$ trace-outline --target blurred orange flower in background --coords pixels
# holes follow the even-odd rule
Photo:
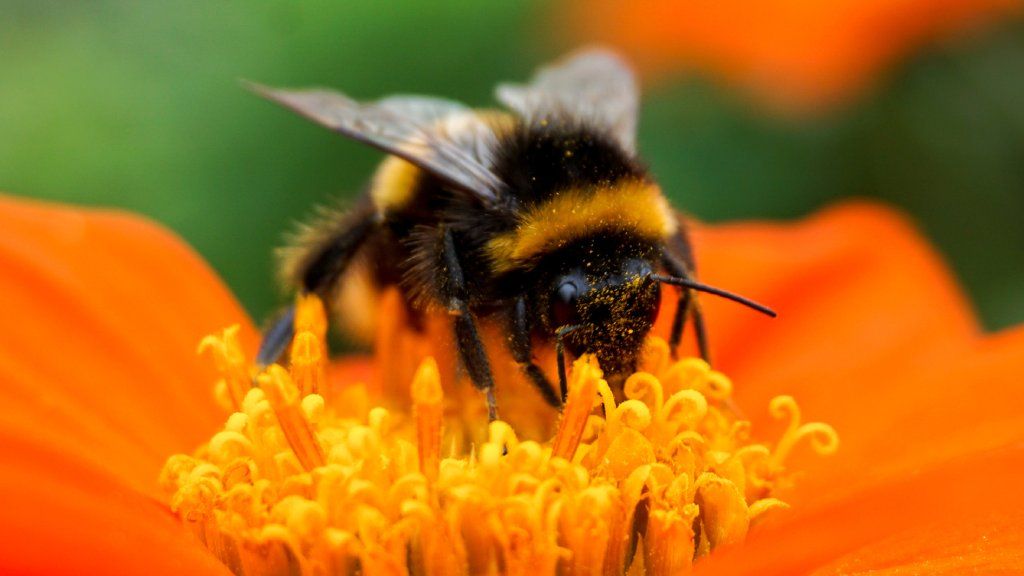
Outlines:
[[[1018,488],[1024,464],[1024,328],[982,335],[965,299],[940,261],[903,218],[877,206],[848,203],[794,224],[748,223],[697,227],[694,233],[703,279],[772,304],[782,315],[772,322],[711,300],[705,302],[719,369],[733,378],[736,402],[758,430],[776,438],[779,424],[761,411],[771,397],[786,393],[798,399],[805,414],[833,425],[843,440],[840,451],[826,460],[795,452],[791,457],[804,476],[783,495],[793,511],[752,533],[743,543],[722,546],[695,567],[697,574],[849,574],[885,569],[893,573],[1004,573],[1024,570],[1024,493]],[[257,335],[247,317],[213,273],[173,236],[133,216],[47,205],[0,197],[0,299],[5,307],[0,330],[0,495],[0,564],[5,574],[225,574],[229,573],[172,514],[156,480],[169,455],[189,452],[224,426],[225,416],[208,390],[215,375],[195,353],[196,343],[205,335],[237,322],[241,346],[251,352]]]
[[[573,40],[606,42],[628,53],[649,80],[693,68],[749,89],[768,103],[786,109],[814,109],[843,101],[868,87],[881,73],[924,44],[974,29],[981,24],[1009,14],[1019,14],[1023,4],[1018,0],[836,0],[832,1],[782,0],[755,3],[747,0],[640,0],[629,2],[610,0],[567,0],[562,9],[560,35],[568,31]]]

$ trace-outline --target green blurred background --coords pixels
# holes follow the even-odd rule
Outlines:
[[[395,92],[440,94],[485,106],[495,81],[526,78],[535,65],[558,54],[565,46],[552,40],[548,4],[505,0],[365,3],[337,2],[173,2],[0,0],[0,191],[78,204],[116,206],[148,215],[180,233],[216,267],[257,319],[282,300],[273,281],[271,250],[295,221],[310,213],[311,206],[356,193],[380,157],[261,101],[238,87],[240,77],[278,85],[328,85],[365,99]],[[764,113],[740,95],[696,75],[665,82],[646,94],[639,146],[676,204],[708,221],[742,218],[793,218],[851,195],[878,198],[908,210],[951,261],[990,329],[1024,321],[1024,27],[1011,21],[957,41],[927,48],[896,64],[867,97],[830,114],[797,120]]]

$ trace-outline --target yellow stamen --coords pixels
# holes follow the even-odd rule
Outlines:
[[[704,472],[696,481],[697,493],[695,503],[700,507],[704,529],[701,538],[706,538],[711,550],[722,544],[741,542],[749,527],[748,505],[742,493],[734,483],[711,472]]]
[[[322,344],[326,336],[328,326],[325,308],[321,299],[314,295],[300,295],[296,302],[294,326],[296,335],[303,332],[311,332]]]
[[[219,337],[211,335],[202,339],[198,347],[198,353],[209,353],[222,376],[222,380],[215,386],[215,392],[222,391],[216,395],[224,398],[228,408],[237,410],[241,405],[247,392],[251,386],[251,374],[238,338],[240,326],[236,324],[223,330]]]
[[[322,359],[323,349],[314,335],[307,331],[296,335],[292,348],[290,371],[291,377],[302,395],[313,394],[318,394],[324,377],[324,363]]]
[[[290,374],[302,396],[321,393],[321,384],[325,378],[325,373],[327,345],[326,341],[327,323],[326,313],[321,300],[314,295],[299,296],[297,301],[294,325],[295,331],[290,357]]]
[[[265,373],[260,375],[258,381],[277,417],[281,430],[299,461],[305,470],[310,471],[325,464],[324,454],[310,422],[302,409],[299,392],[286,371],[278,365],[271,365]]]
[[[672,576],[688,572],[691,566],[695,551],[693,521],[699,512],[696,505],[690,504],[679,510],[656,510],[650,513],[644,544],[644,565],[647,574],[661,576]]]
[[[559,424],[558,430],[553,442],[552,456],[568,459],[572,459],[581,439],[590,413],[593,407],[598,385],[603,375],[597,365],[596,359],[592,356],[584,356],[575,362],[568,386],[568,397]]]
[[[780,467],[792,450],[801,440],[806,439],[810,440],[811,448],[817,453],[823,455],[833,454],[838,448],[839,441],[838,435],[832,427],[823,423],[801,423],[801,412],[795,400],[789,396],[780,396],[773,399],[768,406],[772,416],[777,419],[788,419],[789,423],[783,436],[778,443],[772,457],[772,463]]]
[[[442,404],[443,394],[440,384],[440,376],[436,362],[429,358],[421,364],[414,378],[411,391],[414,415],[416,419],[417,433],[417,446],[421,472],[429,479],[433,480],[437,477],[440,459],[442,431]]]
[[[755,431],[730,408],[732,385],[726,377],[695,358],[672,361],[663,340],[650,339],[641,357],[641,370],[627,379],[618,400],[593,357],[579,358],[570,373],[569,396],[555,436],[547,443],[525,440],[506,422],[454,421],[453,413],[471,419],[455,407],[446,417],[440,370],[432,358],[421,362],[406,398],[383,398],[350,383],[331,386],[339,395],[334,400],[320,396],[327,353],[315,300],[299,303],[289,369],[270,365],[251,387],[251,368],[232,329],[203,341],[219,369],[231,412],[222,428],[192,456],[176,455],[169,458],[159,479],[173,511],[222,562],[236,574],[522,574],[530,576],[561,574],[680,574],[717,547],[741,541],[751,528],[787,509],[777,490],[794,476],[785,467],[788,455],[804,440],[820,455],[836,451],[839,442],[834,430],[822,423],[804,424],[794,399],[782,396],[770,402],[771,415],[789,420],[786,430],[774,445],[752,441]],[[340,405],[347,397],[370,398],[372,403],[411,407],[410,412]],[[464,431],[487,431],[486,440],[461,450]],[[452,425],[445,438],[445,417]]]

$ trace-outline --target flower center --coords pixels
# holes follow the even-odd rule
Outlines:
[[[624,400],[618,404],[595,359],[587,355],[574,362],[568,396],[555,437],[546,443],[521,440],[506,422],[459,423],[464,426],[489,426],[487,440],[464,453],[445,451],[445,399],[436,362],[425,359],[411,382],[410,413],[368,407],[366,387],[352,382],[328,395],[324,389],[326,324],[322,306],[315,298],[300,301],[288,368],[274,365],[257,374],[240,348],[235,327],[203,340],[199,349],[210,353],[223,377],[216,385],[218,399],[232,411],[223,428],[193,454],[170,456],[160,477],[174,512],[223,563],[237,574],[553,574],[557,572],[678,574],[720,545],[741,541],[752,527],[787,505],[774,495],[793,475],[784,467],[787,455],[806,438],[814,451],[827,455],[838,448],[838,437],[830,425],[802,422],[794,399],[782,396],[768,406],[773,416],[788,420],[786,431],[774,445],[752,442],[750,425],[731,408],[731,381],[699,359],[670,360],[667,344],[655,337],[648,340],[639,371],[625,380]]]

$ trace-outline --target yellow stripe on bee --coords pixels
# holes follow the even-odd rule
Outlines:
[[[369,194],[378,212],[383,214],[389,211],[400,209],[405,206],[413,199],[424,173],[419,167],[401,158],[394,156],[387,156],[377,168],[372,180]],[[516,121],[514,117],[506,112],[485,109],[468,111],[445,117],[436,122],[447,138],[458,139],[461,132],[472,130],[472,122],[483,122],[499,138],[509,133],[514,129]],[[410,142],[410,146],[419,151],[420,145]]]
[[[422,173],[418,167],[405,160],[395,156],[389,156],[382,161],[374,176],[370,189],[370,196],[377,211],[381,213],[400,208],[405,205],[411,200]]]
[[[525,212],[514,230],[497,236],[488,243],[487,249],[495,272],[508,271],[542,253],[558,248],[598,230],[625,231],[656,241],[665,239],[677,231],[677,223],[672,210],[657,185],[642,181],[629,181],[604,188],[581,190],[567,190]]]

